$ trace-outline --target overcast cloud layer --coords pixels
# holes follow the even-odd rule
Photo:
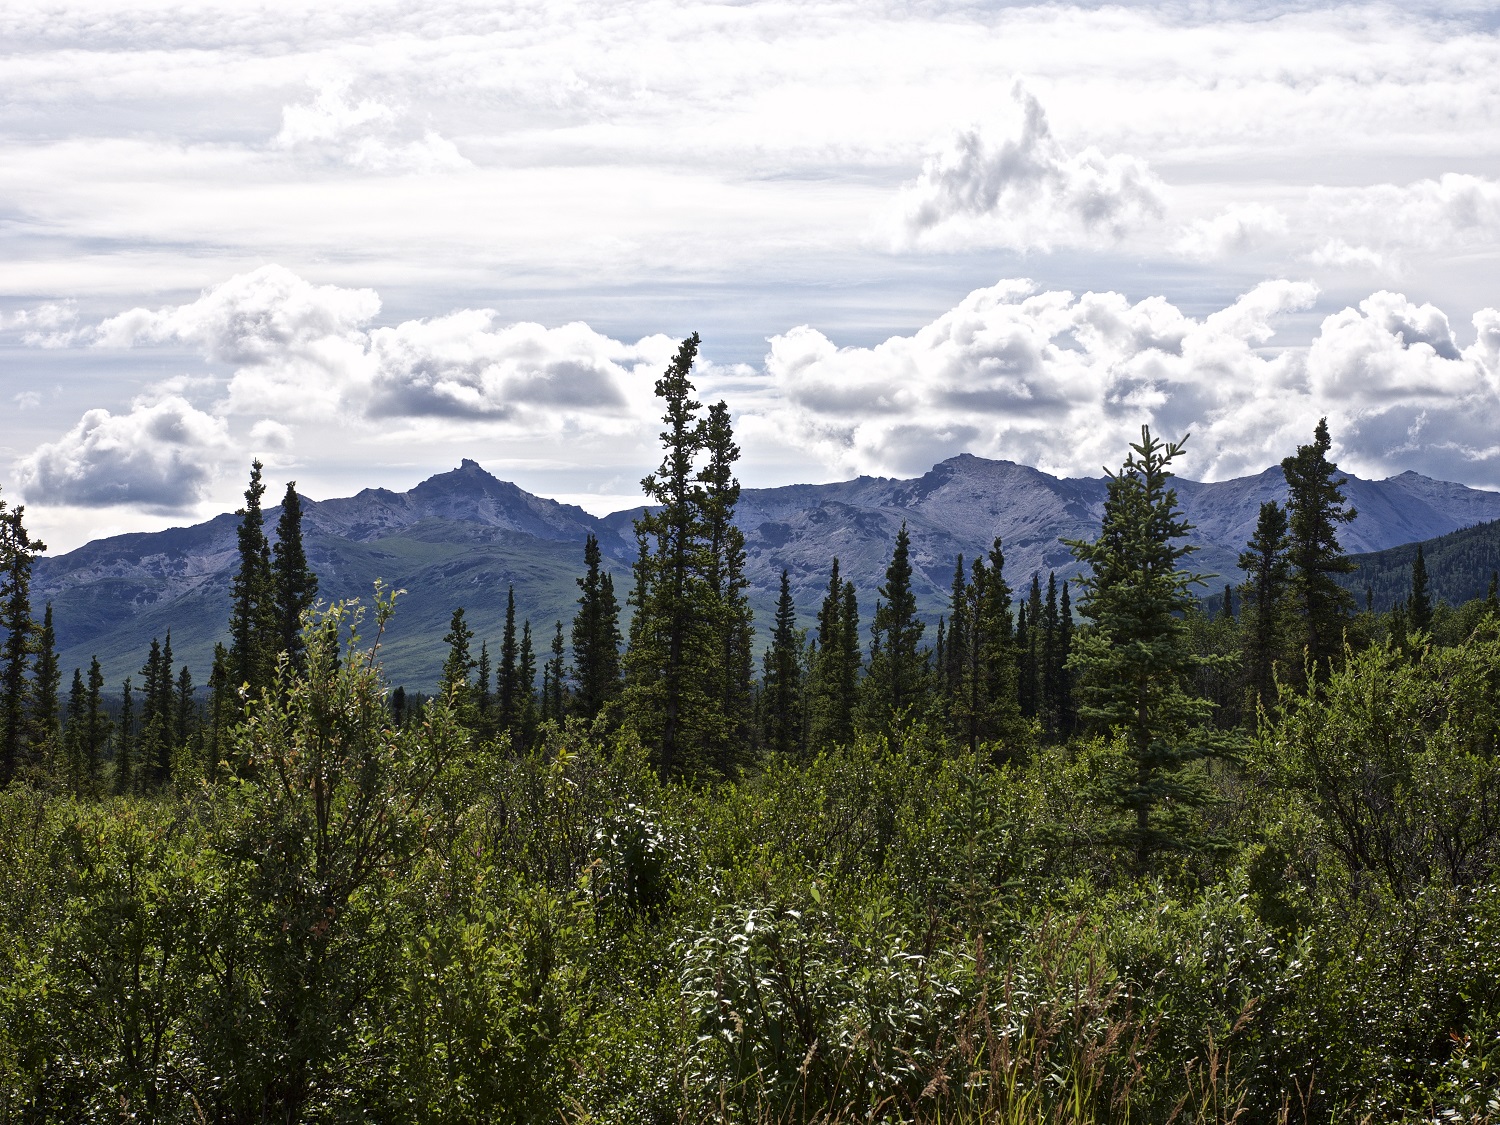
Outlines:
[[[5,351],[0,481],[57,549],[113,529],[161,526],[235,506],[251,454],[314,496],[412,483],[469,455],[527,488],[605,509],[625,506],[656,459],[652,380],[687,331],[704,332],[703,389],[735,410],[747,485],[920,470],[963,450],[1078,475],[1116,463],[1143,421],[1172,437],[1192,431],[1185,473],[1210,478],[1257,471],[1290,452],[1326,413],[1345,467],[1372,476],[1407,470],[1500,488],[1500,178],[1500,36],[1488,7],[1214,3],[1173,6],[544,3],[533,5],[331,3],[302,14],[225,6],[35,4],[20,0],[0,11],[0,342]]]

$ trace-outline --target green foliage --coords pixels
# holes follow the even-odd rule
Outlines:
[[[1178,515],[1175,491],[1167,487],[1170,462],[1181,453],[1181,444],[1159,443],[1145,427],[1118,474],[1111,474],[1100,536],[1095,542],[1069,542],[1076,557],[1092,568],[1080,582],[1086,592],[1079,609],[1094,627],[1076,638],[1069,666],[1077,673],[1083,700],[1080,716],[1098,731],[1119,731],[1131,766],[1117,777],[1109,800],[1130,818],[1121,839],[1134,853],[1137,870],[1145,871],[1158,850],[1192,847],[1190,812],[1206,800],[1203,788],[1185,766],[1203,756],[1206,746],[1193,730],[1210,716],[1211,704],[1187,691],[1193,672],[1205,662],[1188,647],[1183,616],[1192,605],[1191,587],[1203,579],[1178,567],[1193,548],[1179,541],[1190,528]]]
[[[1319,419],[1312,444],[1299,446],[1295,455],[1283,459],[1282,467],[1288,486],[1288,558],[1292,567],[1292,593],[1298,626],[1297,648],[1287,670],[1290,677],[1299,681],[1305,665],[1316,676],[1324,675],[1341,654],[1344,627],[1353,603],[1348,591],[1338,584],[1338,577],[1354,570],[1354,565],[1345,555],[1338,541],[1337,526],[1355,519],[1356,509],[1345,506],[1342,488],[1346,478],[1336,477],[1337,469],[1326,457],[1332,445],[1325,419]]]

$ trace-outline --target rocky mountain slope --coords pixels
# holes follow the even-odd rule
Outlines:
[[[576,507],[532,495],[467,461],[402,493],[373,488],[347,498],[305,502],[304,535],[323,599],[365,598],[376,576],[407,591],[385,645],[385,662],[392,681],[422,688],[434,681],[451,612],[461,605],[479,637],[498,645],[508,585],[515,585],[519,618],[532,621],[539,663],[557,620],[570,625],[585,536],[599,536],[622,601],[628,587],[636,508],[599,519]],[[921,607],[933,620],[943,609],[957,553],[971,559],[1002,537],[1012,586],[1023,587],[1034,572],[1068,577],[1078,570],[1061,538],[1091,538],[1098,526],[1107,483],[1101,478],[1060,479],[1022,465],[964,455],[944,461],[918,479],[863,478],[830,484],[743,490],[736,517],[745,534],[753,603],[760,623],[769,621],[782,567],[789,570],[799,608],[809,624],[826,585],[829,562],[834,555],[859,588],[864,620],[868,621],[897,530],[907,523]],[[52,601],[65,673],[98,653],[112,685],[141,667],[150,639],[172,630],[174,654],[205,679],[214,643],[225,638],[238,518],[225,514],[198,526],[103,539],[37,565],[33,603]],[[1406,473],[1382,482],[1350,478],[1345,489],[1360,515],[1342,536],[1350,552],[1378,551],[1500,517],[1500,495]],[[1238,580],[1234,558],[1252,532],[1261,501],[1285,498],[1285,485],[1278,467],[1255,476],[1210,484],[1178,479],[1178,495],[1200,550],[1192,559],[1197,569],[1218,574],[1211,587]],[[266,527],[273,530],[279,510],[267,510]]]

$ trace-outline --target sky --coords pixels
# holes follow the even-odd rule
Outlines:
[[[1500,15],[1491,3],[1333,4],[1222,0],[1137,5],[899,2],[324,2],[301,11],[263,5],[9,0],[0,19],[0,498],[26,504],[27,524],[56,554],[104,534],[189,524],[239,506],[252,458],[263,459],[274,500],[289,479],[314,500],[377,486],[403,490],[470,457],[500,477],[600,514],[632,506],[660,456],[654,382],[685,335],[700,333],[699,394],[732,409],[745,486],[918,474],[964,451],[1078,477],[1118,464],[1142,426],[1188,443],[1178,471],[1202,480],[1256,473],[1291,453],[1326,415],[1341,466],[1366,478],[1415,472],[1500,489]]]

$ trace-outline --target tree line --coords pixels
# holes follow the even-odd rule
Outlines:
[[[452,613],[438,686],[481,740],[504,735],[517,751],[536,744],[544,726],[574,719],[606,731],[628,730],[650,748],[662,776],[732,776],[765,753],[809,756],[863,736],[894,737],[918,724],[1006,761],[1087,730],[1108,729],[1121,717],[1096,699],[1100,648],[1123,614],[1157,614],[1160,632],[1142,652],[1192,702],[1183,713],[1219,729],[1245,726],[1286,688],[1301,689],[1341,664],[1347,645],[1430,633],[1435,613],[1420,547],[1413,566],[1411,594],[1384,617],[1358,613],[1340,579],[1353,569],[1336,533],[1357,514],[1344,500],[1325,419],[1283,465],[1288,503],[1265,502],[1238,562],[1246,577],[1212,612],[1191,589],[1209,580],[1176,570],[1186,530],[1165,481],[1180,446],[1161,446],[1148,433],[1111,480],[1099,539],[1068,544],[1089,571],[1076,582],[1084,598],[1075,605],[1068,582],[1036,573],[1020,595],[1008,583],[1000,538],[980,558],[956,558],[951,589],[931,642],[917,609],[907,528],[899,529],[866,626],[857,590],[831,558],[826,591],[812,629],[799,628],[786,569],[757,677],[743,533],[734,524],[738,453],[726,404],[697,402],[691,374],[700,340],[688,337],[654,389],[664,408],[661,465],[641,482],[652,505],[636,520],[628,628],[597,539],[588,537],[572,627],[558,620],[544,639],[517,616],[512,586],[497,654],[474,633],[461,606]],[[216,647],[204,700],[185,665],[174,665],[170,634],[153,639],[139,679],[125,679],[115,708],[105,701],[99,661],[76,671],[63,705],[50,603],[37,623],[29,602],[30,567],[46,546],[28,537],[21,508],[0,504],[0,739],[0,784],[20,775],[52,777],[77,793],[129,792],[212,773],[226,763],[228,730],[304,665],[303,621],[319,590],[302,542],[300,497],[288,481],[273,544],[264,529],[262,464],[255,461],[241,508],[227,639]],[[418,718],[425,702],[397,687],[390,702],[397,723]],[[1153,577],[1104,596],[1131,567],[1147,569]]]

